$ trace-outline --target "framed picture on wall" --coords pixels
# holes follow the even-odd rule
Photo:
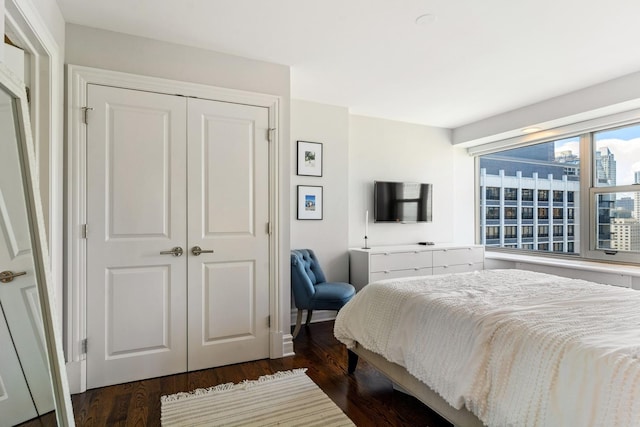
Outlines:
[[[323,186],[304,186],[300,185],[296,187],[298,191],[297,198],[297,219],[302,220],[323,220]]]
[[[322,155],[322,143],[302,141],[297,141],[297,175],[304,176],[322,176],[322,164],[323,160]]]

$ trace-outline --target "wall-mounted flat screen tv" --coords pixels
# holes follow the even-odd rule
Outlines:
[[[432,222],[432,184],[409,182],[398,182],[374,181],[374,222],[381,222],[411,223],[415,222]]]

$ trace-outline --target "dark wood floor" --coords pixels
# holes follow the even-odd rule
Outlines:
[[[230,382],[236,383],[245,379],[255,379],[262,375],[274,373],[278,371],[304,367],[308,368],[307,374],[351,419],[357,426],[421,426],[442,427],[451,425],[415,399],[393,390],[390,381],[361,360],[355,373],[351,376],[346,373],[346,349],[333,336],[333,322],[323,322],[304,327],[294,342],[296,355],[282,359],[264,360],[181,374],[95,389],[71,397],[77,426],[160,426],[160,396]]]

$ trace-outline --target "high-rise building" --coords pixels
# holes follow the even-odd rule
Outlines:
[[[489,246],[555,252],[576,253],[579,248],[579,217],[578,212],[580,183],[565,176],[561,179],[554,179],[554,175],[540,176],[535,171],[527,178],[518,170],[513,177],[506,175],[504,169],[495,174],[488,174],[486,169],[481,168],[480,184],[481,204],[480,208],[481,238],[482,244]]]
[[[635,219],[640,222],[640,191],[634,193],[634,208],[633,210]],[[634,184],[640,185],[640,171],[635,171],[634,174]]]
[[[614,155],[608,147],[603,147],[596,151],[596,176],[598,184],[608,186],[616,186],[616,163]]]
[[[611,221],[611,249],[614,249],[626,251],[640,251],[640,223],[636,219],[622,218],[613,218]]]

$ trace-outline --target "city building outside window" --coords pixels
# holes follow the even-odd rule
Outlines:
[[[564,192],[562,191],[554,190],[553,193],[553,202],[555,203],[560,202],[560,203],[564,201]]]
[[[507,200],[513,201],[517,200],[517,197],[518,193],[517,188],[505,188],[504,191],[504,199]]]
[[[517,207],[505,207],[505,216],[504,214],[505,219],[510,220],[516,220],[517,218]]]
[[[498,213],[486,209],[479,222],[481,241],[488,248],[508,248],[512,250],[539,251],[607,260],[617,260],[640,264],[640,123],[621,127],[598,130],[560,139],[492,152],[478,156],[480,196],[479,201],[484,208],[490,200],[491,206],[499,208]],[[500,213],[504,216],[499,223],[487,224],[487,219],[500,219]],[[548,237],[551,226],[552,238]]]
[[[486,210],[486,218],[489,219],[500,219],[500,207],[487,207]]]
[[[505,238],[517,238],[517,231],[518,227],[516,226],[506,226],[505,229]]]

